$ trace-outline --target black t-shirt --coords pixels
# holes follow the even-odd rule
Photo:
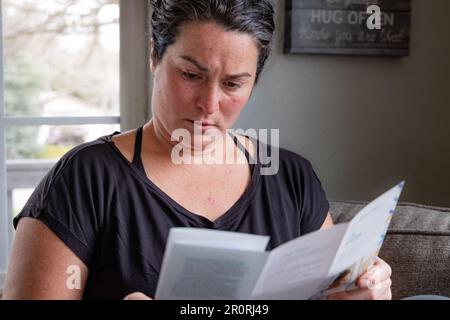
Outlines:
[[[270,236],[269,249],[321,227],[329,210],[329,205],[319,180],[308,161],[295,153],[279,148],[279,172],[275,175],[260,175],[261,162],[251,165],[252,177],[249,185],[244,193],[235,204],[214,222],[187,210],[171,198],[148,179],[140,161],[140,138],[136,139],[135,157],[132,164],[122,155],[111,139],[116,133],[76,147],[63,156],[40,183],[14,222],[15,228],[21,217],[36,217],[50,228],[90,269],[84,293],[84,299],[122,299],[131,292],[139,291],[153,297],[155,292],[166,241],[170,227],[196,227],[235,231]]]

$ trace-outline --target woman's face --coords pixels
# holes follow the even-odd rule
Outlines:
[[[222,132],[232,127],[244,107],[248,101],[254,85],[257,67],[258,49],[255,40],[249,35],[232,31],[227,31],[219,25],[213,22],[194,22],[181,25],[175,43],[167,48],[162,59],[156,63],[152,61],[151,65],[154,78],[154,84],[152,100],[153,121],[164,136],[169,138],[175,129],[184,128],[194,134],[194,121],[202,121],[202,132],[212,129],[218,129]]]

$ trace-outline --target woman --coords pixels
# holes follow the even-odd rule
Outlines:
[[[309,162],[300,156],[283,149],[279,149],[279,171],[273,175],[261,175],[256,144],[246,137],[226,135],[226,130],[232,127],[250,97],[269,53],[274,29],[272,4],[267,0],[161,0],[153,2],[151,68],[154,78],[152,101],[152,119],[142,128],[121,134],[117,133],[77,147],[64,156],[42,181],[19,216],[14,221],[17,231],[4,292],[5,298],[73,299],[86,298],[145,298],[154,296],[166,240],[170,228],[184,226],[209,228],[270,235],[269,249],[306,233],[332,225],[328,203],[320,183]],[[380,259],[370,274],[364,274],[358,281],[359,289],[329,297],[337,299],[390,299],[390,267]],[[173,150],[179,142],[183,142],[183,152],[201,158],[213,149],[222,159],[230,156],[236,160],[231,164],[200,164],[174,163]],[[181,129],[193,136],[192,142],[172,141],[172,132]],[[219,144],[209,132],[221,136],[226,143]],[[375,280],[378,286],[369,286]]]

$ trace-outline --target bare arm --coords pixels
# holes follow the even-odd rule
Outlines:
[[[19,223],[9,263],[4,292],[3,299],[81,299],[83,294],[88,273],[88,269],[84,263],[44,224],[39,220],[31,218],[22,218]],[[68,278],[78,276],[76,270],[80,271],[79,289],[67,287]],[[69,270],[74,273],[66,273]]]

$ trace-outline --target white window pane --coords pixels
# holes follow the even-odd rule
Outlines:
[[[118,0],[54,0],[50,1],[36,0],[3,0],[4,41],[5,57],[4,61],[6,114],[10,116],[102,116],[119,114],[119,9]]]
[[[58,159],[69,150],[78,145],[87,142],[92,141],[102,136],[111,134],[116,131],[120,131],[120,124],[99,125],[84,125],[68,126],[64,125],[54,126],[49,126],[45,125],[41,126],[6,127],[6,151],[8,160],[21,159]]]
[[[25,189],[14,189],[12,193],[12,200],[11,198],[12,204],[12,217],[14,218],[22,209],[31,195],[34,189],[35,188],[29,188]]]

